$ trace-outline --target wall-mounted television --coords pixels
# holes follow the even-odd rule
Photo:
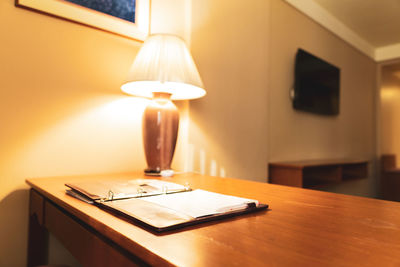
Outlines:
[[[294,109],[300,110],[313,113],[325,115],[335,115],[339,114],[340,79],[340,69],[333,65],[309,53],[302,49],[298,49],[295,62],[295,78],[293,100],[293,105]]]

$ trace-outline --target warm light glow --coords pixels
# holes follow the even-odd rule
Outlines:
[[[145,163],[140,149],[142,145],[141,140],[141,132],[142,114],[149,101],[145,99],[130,97],[101,95],[88,98],[81,102],[79,106],[67,107],[66,111],[69,115],[45,125],[37,124],[37,129],[26,134],[20,144],[14,146],[12,151],[8,151],[8,168],[17,168],[12,171],[24,177],[41,176],[57,176],[69,174],[81,174],[97,172],[105,172],[136,170],[140,170]],[[18,166],[25,166],[19,169]],[[62,108],[58,108],[56,112]]]
[[[399,79],[400,79],[400,71],[396,71],[392,74]]]
[[[206,92],[203,88],[203,84],[194,62],[189,51],[186,46],[185,42],[180,38],[173,35],[157,34],[151,36],[145,41],[136,58],[132,66],[128,80],[121,88],[126,93],[138,96],[147,97],[151,97],[153,92],[166,92],[172,94],[171,99],[175,100],[192,99],[204,96]]]
[[[393,100],[393,98],[397,98],[400,97],[400,92],[399,88],[393,87],[386,87],[381,89],[381,96],[382,100]]]
[[[188,84],[181,83],[175,82],[170,82],[162,83],[158,81],[133,81],[122,85],[121,89],[125,92],[132,95],[150,98],[152,98],[152,92],[164,92],[172,94],[171,99],[174,100],[179,100],[199,98],[205,95],[206,93],[204,89]]]
[[[381,141],[380,148],[383,153],[390,154],[394,154],[398,155],[400,150],[400,141],[398,137],[400,133],[400,125],[398,122],[400,115],[400,105],[397,104],[400,102],[400,87],[392,86],[383,86],[380,91],[381,100],[380,105],[380,126]],[[399,158],[397,160],[397,164],[400,164]]]

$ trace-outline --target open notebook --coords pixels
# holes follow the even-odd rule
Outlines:
[[[256,211],[268,208],[268,205],[261,204],[256,200],[215,193],[199,189],[193,190],[187,187],[177,184],[160,180],[150,179],[136,179],[136,180],[116,182],[114,181],[90,182],[67,184],[65,185],[71,189],[66,193],[89,203],[94,204],[111,212],[132,220],[155,231],[160,232],[180,228],[185,226],[207,221],[219,219]]]

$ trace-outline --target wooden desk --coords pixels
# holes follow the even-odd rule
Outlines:
[[[262,265],[281,266],[336,266],[341,265],[386,266],[400,265],[400,203],[330,193],[263,183],[190,174],[177,175],[167,180],[179,183],[189,182],[193,188],[200,188],[226,194],[257,199],[270,205],[271,210],[216,222],[211,222],[191,227],[183,231],[176,231],[168,234],[156,235],[108,213],[94,206],[84,203],[65,194],[64,183],[95,179],[132,178],[141,178],[141,175],[125,174],[124,175],[67,177],[28,179],[27,183],[32,187],[30,203],[29,261],[31,265],[44,263],[46,256],[46,236],[47,230],[53,233],[84,266],[131,266],[135,264],[194,266],[258,266]]]
[[[368,161],[364,160],[342,159],[337,159],[333,160],[311,160],[287,162],[280,162],[270,163],[268,167],[269,169],[269,183],[292,186],[298,187],[311,188],[322,185],[338,183],[349,180],[363,178],[367,178],[368,174]]]

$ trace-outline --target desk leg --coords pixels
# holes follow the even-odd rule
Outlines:
[[[48,232],[43,223],[44,216],[44,198],[38,193],[35,190],[31,189],[30,193],[29,216],[28,248],[28,257],[27,266],[30,267],[46,264],[48,259]]]

